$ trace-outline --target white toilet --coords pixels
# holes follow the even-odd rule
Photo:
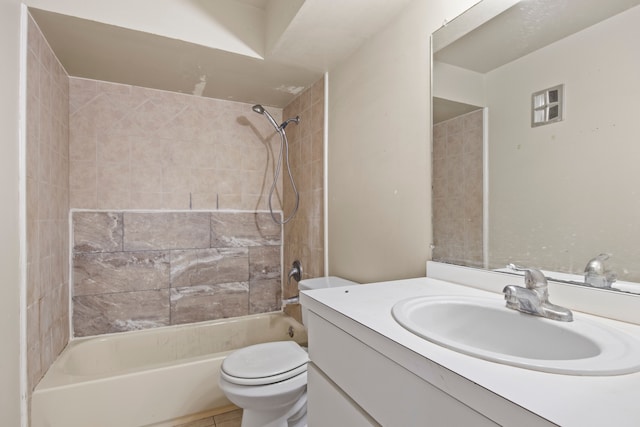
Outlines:
[[[278,341],[248,346],[232,353],[222,362],[219,384],[228,399],[243,410],[242,427],[306,427],[307,392],[306,394],[308,354],[306,350],[293,341]],[[356,285],[356,283],[337,277],[322,277],[300,281],[298,285],[299,290],[305,290]],[[304,323],[307,316],[303,307],[302,314]]]

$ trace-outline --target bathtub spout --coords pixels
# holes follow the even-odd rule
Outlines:
[[[295,304],[299,303],[299,295],[296,295],[296,296],[289,298],[283,299],[282,302],[282,307],[284,308],[286,306],[291,304]]]

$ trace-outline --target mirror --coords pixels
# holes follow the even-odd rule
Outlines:
[[[587,262],[602,252],[611,254],[605,266],[616,273],[619,283],[640,281],[640,77],[640,52],[636,43],[640,38],[640,0],[484,0],[433,34],[433,227],[434,231],[433,260],[494,269],[513,263],[582,276]]]

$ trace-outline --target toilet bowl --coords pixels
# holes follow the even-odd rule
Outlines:
[[[307,364],[309,360],[306,350],[293,341],[280,341],[259,344],[246,347],[231,353],[222,363],[219,382],[220,387],[230,401],[243,410],[242,427],[306,427],[307,379]],[[356,285],[356,283],[337,277],[324,277],[299,281],[299,290],[305,290]],[[306,314],[303,307],[303,324],[306,320]]]

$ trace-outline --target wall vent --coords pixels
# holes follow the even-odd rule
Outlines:
[[[532,94],[532,105],[531,126],[535,127],[561,121],[563,120],[564,89],[564,85],[558,85],[551,88],[536,92]]]

